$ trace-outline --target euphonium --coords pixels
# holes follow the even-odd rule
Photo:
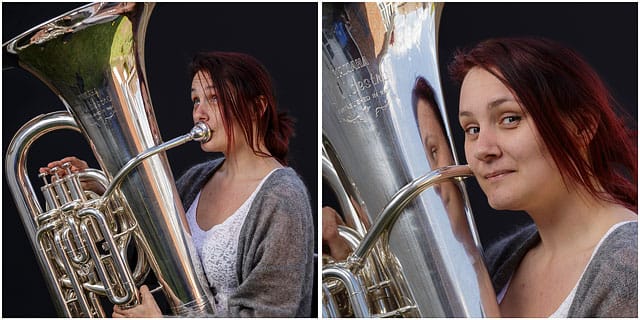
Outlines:
[[[327,257],[323,258],[323,315],[327,317],[386,317],[393,316],[416,317],[473,317],[496,316],[498,311],[495,295],[482,257],[480,244],[462,180],[472,174],[468,166],[458,165],[452,142],[441,91],[437,54],[437,34],[442,5],[430,3],[324,3],[322,10],[322,79],[323,177],[337,195],[348,226],[339,228],[339,233],[354,250],[344,262]],[[432,98],[420,102],[421,96],[413,93],[428,87],[432,88]]]
[[[14,137],[7,151],[5,167],[6,178],[60,317],[106,317],[99,300],[104,296],[113,304],[130,307],[139,303],[137,287],[144,281],[149,269],[153,271],[176,315],[213,313],[207,287],[203,288],[191,258],[193,252],[185,234],[181,217],[184,213],[164,151],[191,140],[207,140],[211,131],[200,123],[188,134],[163,143],[155,119],[147,87],[144,65],[144,42],[146,26],[154,5],[145,3],[118,3],[114,4],[89,4],[46,22],[5,43],[2,50],[17,55],[20,66],[34,74],[59,96],[67,110],[39,116],[26,123]],[[26,162],[30,145],[43,134],[60,129],[79,130],[87,140],[102,170],[92,170],[46,180],[42,189],[46,203],[43,209],[28,178]],[[81,180],[100,185],[105,191],[103,196],[81,188]],[[136,244],[137,258],[131,267],[127,260],[131,241]],[[60,175],[52,169],[53,176]]]

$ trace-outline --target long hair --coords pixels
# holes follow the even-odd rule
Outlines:
[[[559,169],[566,184],[568,178],[583,185],[589,193],[601,200],[620,204],[636,212],[637,208],[637,148],[635,142],[638,133],[625,128],[624,120],[616,114],[617,104],[600,78],[587,62],[574,51],[548,39],[536,38],[503,38],[483,41],[471,49],[457,51],[449,67],[449,74],[460,85],[469,70],[474,67],[479,67],[491,73],[510,89],[520,104],[533,119],[543,140]],[[583,135],[589,136],[586,158],[580,150],[585,144]],[[632,182],[624,175],[630,175]]]
[[[253,57],[247,54],[231,52],[203,52],[195,55],[189,67],[189,71],[191,80],[199,71],[207,73],[211,76],[213,86],[217,93],[222,121],[225,128],[228,142],[227,153],[233,142],[233,121],[237,123],[241,129],[247,142],[255,154],[263,156],[269,156],[266,152],[256,149],[254,135],[263,140],[268,152],[282,164],[287,165],[287,159],[289,139],[293,134],[293,120],[283,112],[278,112],[276,100],[271,78],[262,64]],[[263,110],[262,100],[266,105]],[[254,132],[254,122],[257,134]]]

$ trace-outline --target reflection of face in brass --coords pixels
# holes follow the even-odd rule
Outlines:
[[[444,123],[442,117],[435,99],[433,90],[426,80],[422,77],[418,77],[413,90],[413,105],[421,139],[430,168],[434,169],[454,164],[453,156],[445,130]],[[458,223],[458,219],[464,217],[464,212],[462,196],[458,187],[454,182],[444,182],[434,186],[438,195],[440,196],[451,219],[454,224]]]
[[[417,115],[418,125],[423,145],[427,159],[431,168],[436,168],[451,165],[453,164],[453,158],[448,144],[448,140],[438,118],[440,113],[435,111],[436,106],[424,99],[420,98],[417,103],[416,111]]]

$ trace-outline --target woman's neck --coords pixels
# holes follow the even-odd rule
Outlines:
[[[261,154],[257,154],[245,143],[243,144],[236,144],[230,153],[225,153],[225,160],[220,169],[219,172],[224,174],[227,178],[236,179],[260,179],[269,172],[274,169],[282,166],[274,157]],[[259,150],[267,150],[262,144]]]
[[[551,205],[547,205],[527,211],[534,221],[538,229],[541,239],[540,249],[551,254],[565,254],[592,249],[612,226],[619,222],[637,220],[637,215],[624,207],[620,205],[597,199],[583,189],[577,188],[562,195],[558,195]]]

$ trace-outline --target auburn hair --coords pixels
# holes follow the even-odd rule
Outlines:
[[[623,205],[637,213],[637,131],[625,128],[626,113],[620,109],[600,77],[578,53],[556,42],[542,38],[500,38],[483,41],[470,49],[457,51],[449,67],[450,76],[459,86],[470,69],[478,67],[491,73],[510,89],[520,104],[532,118],[545,144],[566,182],[568,178],[583,185],[589,193],[599,199]],[[586,146],[588,156],[584,157],[581,150],[585,144],[583,136],[591,137]]]
[[[289,140],[293,133],[293,120],[284,112],[278,112],[275,94],[271,78],[265,67],[256,59],[248,54],[232,52],[202,52],[195,55],[189,67],[190,79],[194,78],[199,71],[209,74],[219,102],[220,113],[228,140],[227,153],[233,144],[233,122],[237,123],[241,129],[247,142],[255,154],[266,157],[270,155],[277,159],[282,165],[287,165],[287,159]],[[256,149],[255,137],[263,140],[268,152]],[[255,126],[257,132],[254,132],[254,122]]]

